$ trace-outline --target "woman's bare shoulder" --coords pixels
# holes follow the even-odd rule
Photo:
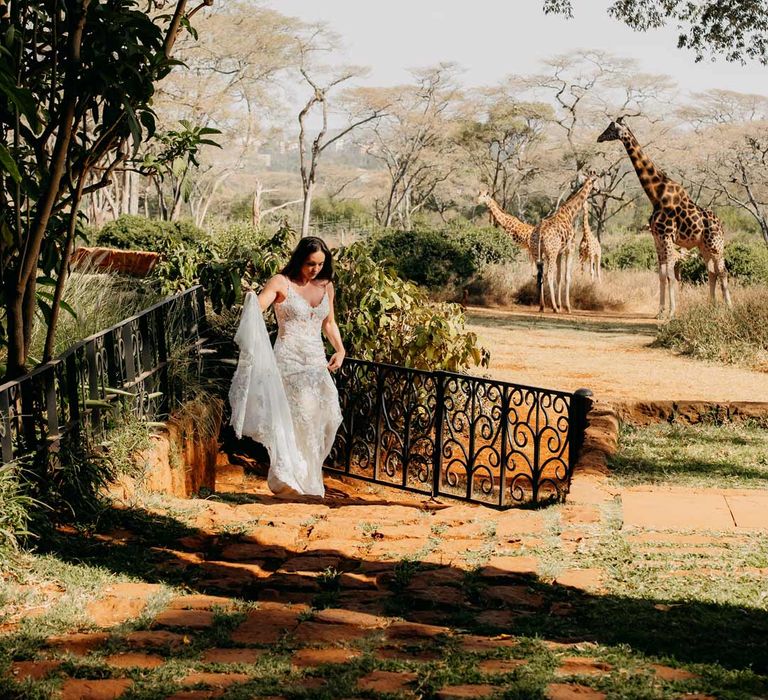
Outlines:
[[[288,282],[288,278],[284,274],[278,273],[272,277],[268,280],[265,286],[269,286],[275,289],[281,290],[287,288]]]

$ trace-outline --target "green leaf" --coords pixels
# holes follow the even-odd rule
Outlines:
[[[78,315],[74,308],[67,302],[61,299],[60,303],[60,307],[69,313],[73,318],[77,319]]]
[[[21,174],[15,161],[6,147],[0,142],[0,166],[9,174],[17,184],[21,182]]]
[[[46,325],[50,326],[52,318],[52,309],[50,305],[45,301],[38,296],[37,300],[37,304],[45,320]]]

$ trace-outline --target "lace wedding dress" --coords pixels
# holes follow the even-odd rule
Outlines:
[[[289,281],[287,297],[275,306],[279,335],[272,349],[257,297],[253,292],[246,295],[241,322],[234,339],[240,349],[240,356],[229,394],[232,411],[231,423],[238,437],[248,436],[264,445],[270,454],[268,485],[273,492],[324,496],[322,466],[332,447],[341,417],[337,390],[328,370],[321,330],[323,321],[330,311],[327,293],[316,307],[311,306]]]

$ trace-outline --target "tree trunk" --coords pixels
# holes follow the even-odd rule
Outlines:
[[[68,276],[70,262],[77,226],[77,218],[87,173],[83,173],[80,177],[73,197],[67,235],[57,278],[53,301],[51,305],[51,316],[47,330],[43,358],[43,362],[47,362],[52,359],[55,341],[55,336],[65,284]]]
[[[254,228],[260,228],[262,219],[261,200],[263,189],[261,182],[257,181],[252,201],[252,224]]]
[[[305,190],[304,197],[302,215],[301,238],[307,237],[309,234],[309,228],[312,197],[314,188],[314,182],[309,182],[307,189]]]

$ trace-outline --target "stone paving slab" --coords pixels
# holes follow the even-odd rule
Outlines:
[[[621,492],[624,526],[651,529],[708,530],[729,530],[735,527],[734,520],[726,498],[723,494],[691,489],[650,490],[642,489],[628,489]]]
[[[737,528],[753,530],[768,530],[768,492],[757,492],[747,495],[742,493],[725,495],[725,499],[733,515]]]

